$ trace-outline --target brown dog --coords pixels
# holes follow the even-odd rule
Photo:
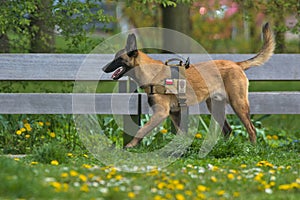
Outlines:
[[[267,23],[263,28],[263,35],[264,41],[263,46],[259,53],[254,57],[245,61],[237,62],[226,60],[218,60],[203,62],[191,65],[185,72],[187,82],[186,95],[188,105],[196,104],[205,100],[210,112],[212,109],[212,105],[216,107],[218,112],[212,112],[212,115],[222,128],[222,133],[228,137],[232,130],[225,117],[225,104],[229,103],[246,128],[252,143],[256,143],[256,130],[250,119],[250,114],[248,98],[248,80],[244,72],[246,70],[252,66],[258,66],[263,64],[272,56],[275,45],[273,35]],[[175,126],[178,128],[180,123],[180,109],[176,95],[164,93],[165,89],[162,83],[165,79],[170,77],[170,67],[168,67],[161,61],[153,59],[137,49],[135,34],[130,34],[127,39],[127,43],[125,49],[120,50],[115,56],[114,60],[106,65],[102,70],[107,73],[114,72],[112,77],[115,81],[125,75],[134,79],[144,89],[148,96],[148,101],[153,110],[153,114],[150,120],[137,133],[132,141],[125,146],[127,147],[135,147],[143,137],[162,122],[166,118],[170,116]],[[151,92],[149,86],[157,86],[151,88]]]

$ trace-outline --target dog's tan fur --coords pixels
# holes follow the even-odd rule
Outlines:
[[[218,113],[212,111],[212,114],[218,123],[223,127],[222,131],[225,136],[228,136],[232,130],[223,115],[225,115],[225,104],[229,103],[246,128],[252,143],[256,143],[256,130],[249,117],[250,112],[248,98],[248,79],[243,71],[253,66],[258,66],[263,64],[272,56],[275,45],[273,35],[267,23],[263,29],[264,44],[259,53],[254,57],[248,60],[240,62],[235,62],[227,60],[217,60],[204,62],[193,64],[186,70],[187,90],[186,96],[188,105],[192,105],[204,101],[206,101],[208,107],[211,112],[213,104],[218,109]],[[117,55],[114,61],[102,69],[106,72],[112,72],[109,68],[114,67],[114,70],[122,64],[116,64],[115,60],[120,59],[127,68],[127,75],[137,81],[140,86],[155,85],[159,85],[165,79],[170,77],[170,68],[165,65],[162,61],[152,59],[144,53],[136,49],[136,40],[134,34],[128,37],[125,53]],[[139,130],[134,138],[126,147],[135,147],[143,137],[162,122],[166,118],[170,116],[177,129],[180,123],[180,110],[177,97],[173,94],[168,94],[156,93],[150,95],[147,86],[145,92],[148,92],[148,101],[153,110],[153,114],[149,122]]]

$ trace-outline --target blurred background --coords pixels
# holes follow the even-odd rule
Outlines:
[[[276,37],[276,53],[300,53],[299,19],[300,15],[300,5],[299,0],[181,0],[174,1],[168,0],[149,0],[135,1],[131,0],[121,1],[95,0],[11,0],[0,0],[0,52],[5,53],[88,53],[105,38],[116,33],[134,28],[147,27],[160,27],[172,29],[185,33],[197,41],[210,53],[252,53],[259,50],[261,42],[261,27],[266,22],[270,22]]]

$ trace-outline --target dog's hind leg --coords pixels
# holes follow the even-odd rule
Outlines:
[[[250,140],[254,145],[256,142],[256,130],[250,118],[250,111],[249,104],[247,98],[235,98],[231,99],[230,103],[233,109],[240,119],[246,128],[247,131],[249,135]]]
[[[224,99],[215,100],[210,98],[206,100],[206,102],[208,109],[211,113],[213,117],[218,123],[221,127],[222,125],[222,132],[225,138],[228,138],[232,130],[229,124],[226,119],[225,112],[226,101],[225,97]]]

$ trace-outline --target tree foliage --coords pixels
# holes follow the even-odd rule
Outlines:
[[[276,53],[283,53],[285,50],[285,37],[284,35],[286,31],[290,31],[294,33],[299,34],[300,28],[300,1],[298,0],[242,0],[234,0],[237,2],[246,10],[251,10],[255,13],[261,12],[265,14],[267,19],[270,20],[273,25],[276,41]],[[295,15],[298,20],[294,26],[290,27],[286,25],[285,21],[287,17],[292,16],[290,15]],[[250,21],[251,19],[251,13],[250,15]]]
[[[93,31],[93,24],[91,29],[87,29],[86,25],[95,23],[95,21],[106,23],[113,20],[113,16],[104,15],[103,11],[101,8],[101,0],[87,0],[85,1],[75,0],[0,0],[0,41],[2,50],[15,49],[20,52],[53,52],[54,34],[58,33],[65,37],[69,44],[74,46],[78,46],[80,42],[85,41],[89,32]],[[6,46],[10,44],[10,48]],[[6,41],[5,45],[2,43]]]

